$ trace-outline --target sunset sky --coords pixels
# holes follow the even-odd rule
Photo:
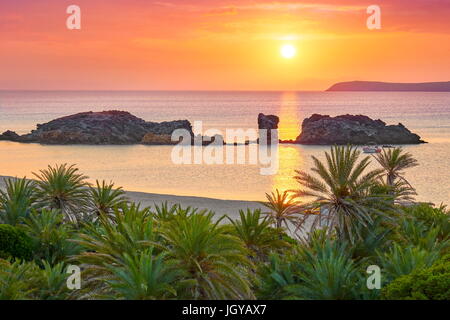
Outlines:
[[[323,90],[337,81],[368,80],[405,82],[450,81],[450,0],[307,0],[303,1],[227,0],[158,0],[0,0],[0,89],[9,90],[261,90]],[[367,6],[378,4],[382,11],[382,30],[369,31],[366,26]],[[66,8],[73,3],[81,7],[81,30],[67,30],[66,25]],[[286,44],[294,46],[298,52],[292,59],[283,58],[279,49]]]

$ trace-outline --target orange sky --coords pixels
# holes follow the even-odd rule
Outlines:
[[[336,81],[369,80],[410,82],[450,81],[450,0],[370,0],[271,1],[259,0],[157,0],[0,0],[0,89],[63,90],[315,90],[323,90]],[[382,31],[369,31],[366,26],[366,7],[376,3],[382,8]],[[66,7],[72,4],[80,5],[82,15],[82,30],[66,30]],[[278,51],[285,42],[297,46],[297,56],[293,59],[283,59]]]

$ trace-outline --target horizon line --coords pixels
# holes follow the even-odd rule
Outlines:
[[[230,90],[226,89],[220,90],[210,90],[206,89],[202,90],[196,89],[191,90],[187,89],[173,90],[137,89],[0,89],[0,92],[55,92],[100,92],[104,91],[113,92],[326,92],[326,90],[278,90],[274,89],[268,90]]]

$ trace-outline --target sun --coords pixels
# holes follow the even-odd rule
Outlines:
[[[296,54],[296,49],[293,45],[289,44],[286,44],[282,46],[280,50],[281,56],[284,58],[289,59],[293,58]]]

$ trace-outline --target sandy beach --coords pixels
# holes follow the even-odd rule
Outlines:
[[[216,212],[215,218],[217,219],[224,215],[226,215],[233,219],[238,218],[239,216],[239,210],[245,210],[246,208],[255,209],[264,207],[257,202],[233,200],[224,200],[202,197],[169,195],[163,194],[146,193],[142,192],[126,191],[126,195],[130,201],[140,203],[142,207],[154,207],[155,204],[160,204],[167,201],[169,205],[176,204],[181,204],[182,207],[186,207],[190,206],[194,208],[202,209],[206,209]],[[5,179],[12,178],[8,176],[0,176],[0,189],[4,189],[5,185]]]

